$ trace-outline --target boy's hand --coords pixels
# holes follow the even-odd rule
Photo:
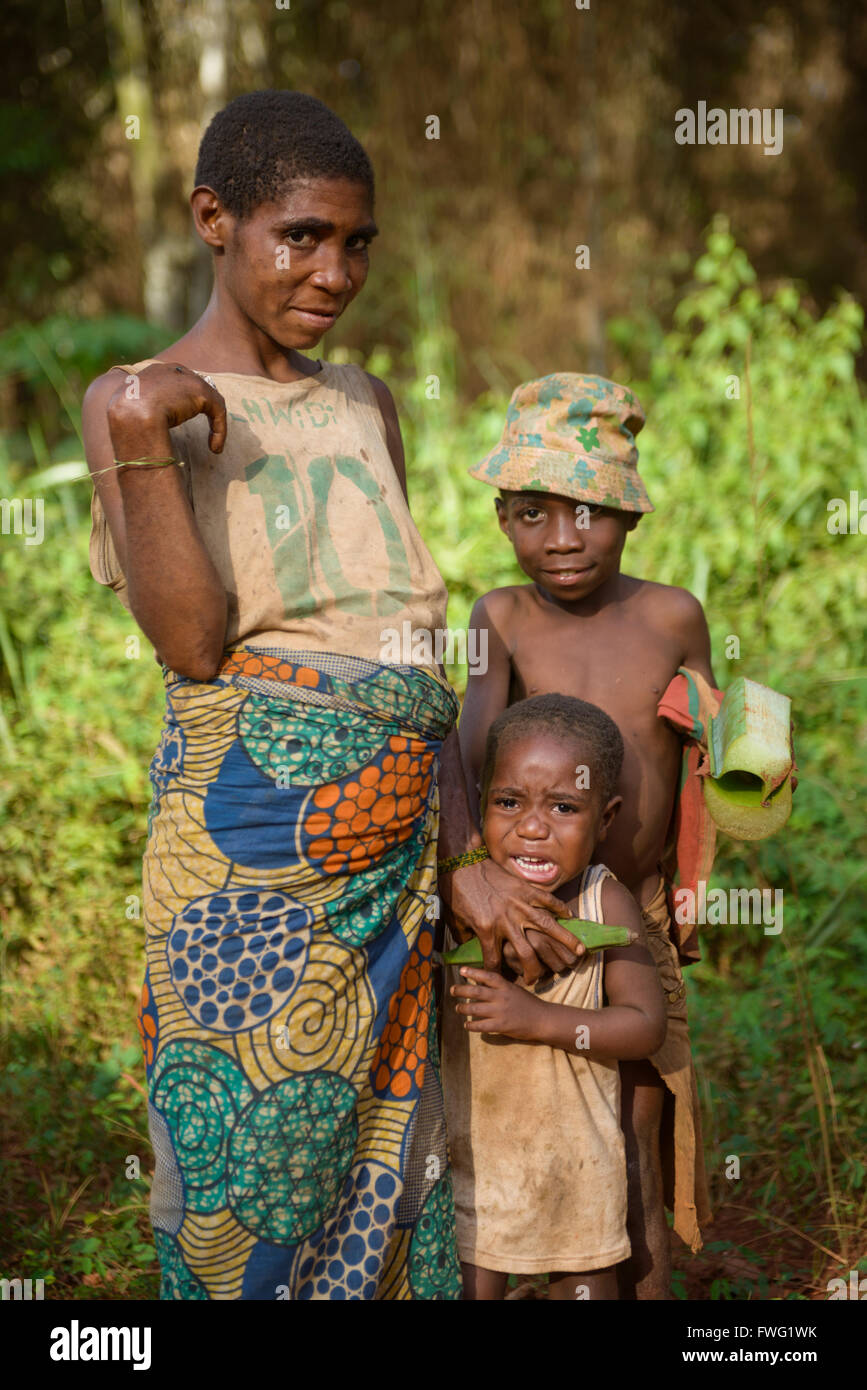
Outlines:
[[[520,964],[514,966],[528,984],[540,978],[546,969],[556,973],[564,968],[562,953],[574,958],[576,943],[574,936],[555,919],[568,916],[567,906],[549,892],[514,876],[487,858],[477,864],[466,866],[440,878],[441,894],[458,936],[463,941],[473,932],[481,943],[485,970],[496,970],[499,966],[504,943],[509,941]],[[528,943],[524,932],[532,928],[539,934],[536,950]]]
[[[546,1004],[516,984],[508,982],[498,972],[481,970],[476,967],[463,967],[459,970],[464,983],[451,987],[451,994],[464,1002],[456,1004],[456,1012],[466,1018],[464,1026],[468,1031],[502,1034],[519,1040],[534,1041],[539,1034],[541,1020]]]

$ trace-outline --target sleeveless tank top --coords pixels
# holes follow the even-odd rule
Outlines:
[[[448,990],[459,980],[459,967],[446,967],[442,1043],[447,1126],[452,1162],[458,1247],[461,1260],[494,1270],[527,1274],[601,1269],[628,1257],[630,1247],[626,1229],[626,1167],[624,1141],[620,1125],[620,1080],[618,1063],[543,1045],[522,1043],[500,1035],[465,1031]],[[573,969],[534,988],[548,1002],[583,1009],[601,1009],[604,1004],[604,951],[584,955]],[[602,887],[611,870],[593,863],[583,873],[575,915],[590,921],[603,922]]]
[[[413,521],[387,448],[384,422],[367,374],[358,366],[323,363],[319,373],[288,383],[236,373],[212,373],[210,379],[225,399],[228,416],[227,440],[221,455],[209,452],[207,419],[203,414],[170,431],[172,446],[201,537],[229,596],[225,649],[241,645],[335,652],[381,662],[385,644],[393,651],[393,632],[434,632],[445,627],[447,595],[444,582]],[[89,560],[93,578],[113,589],[129,612],[127,588],[98,495],[93,493]],[[434,666],[433,642],[408,639],[403,663]],[[122,370],[135,373],[157,359],[146,359]]]

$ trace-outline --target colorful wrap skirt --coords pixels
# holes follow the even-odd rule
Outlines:
[[[138,1021],[148,1076],[149,1128],[156,1161],[150,1204],[164,1299],[459,1299],[460,1290],[431,979],[436,914],[437,755],[458,713],[455,693],[431,672],[330,654],[246,648],[229,651],[214,681],[201,684],[164,669],[167,703],[164,730],[150,770],[153,792],[142,875],[147,964]]]

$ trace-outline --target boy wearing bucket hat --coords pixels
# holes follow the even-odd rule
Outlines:
[[[694,1251],[701,1247],[701,1224],[710,1220],[697,1097],[680,961],[697,953],[673,932],[662,869],[678,791],[684,746],[667,712],[657,708],[685,667],[709,714],[717,711],[707,623],[700,603],[685,590],[627,576],[619,569],[624,542],[643,514],[654,510],[638,472],[635,438],[645,422],[640,403],[629,389],[598,376],[558,373],[521,385],[512,395],[500,444],[469,473],[497,489],[496,514],[530,583],[493,590],[475,603],[470,626],[487,632],[488,669],[469,680],[460,725],[462,752],[473,806],[488,728],[505,707],[533,695],[558,692],[598,705],[616,721],[624,738],[625,758],[617,791],[623,798],[622,811],[597,855],[633,893],[640,906],[667,1002],[668,1025],[665,1043],[649,1061],[621,1063],[623,1124],[628,1160],[630,1260],[619,1267],[621,1297],[669,1298],[670,1262],[664,1201],[674,1208],[674,1229]],[[516,861],[516,873],[544,888],[547,865],[543,835],[529,822],[523,829],[527,852]],[[575,961],[558,943],[564,969]],[[587,769],[575,769],[578,789]]]

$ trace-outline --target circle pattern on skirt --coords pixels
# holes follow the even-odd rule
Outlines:
[[[279,891],[246,889],[215,893],[192,901],[175,919],[166,944],[170,978],[189,1015],[207,1029],[232,1034],[258,1026],[287,1004],[301,979],[310,944],[314,913]]]

